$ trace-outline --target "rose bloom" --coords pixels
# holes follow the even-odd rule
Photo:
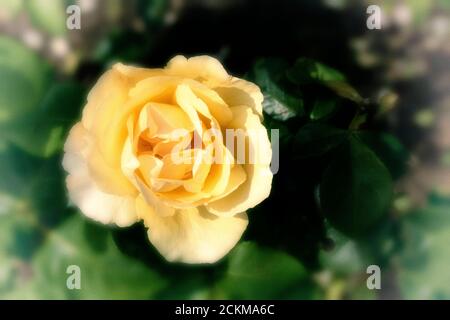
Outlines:
[[[229,252],[241,237],[248,224],[246,210],[255,206],[269,196],[272,180],[270,165],[272,151],[267,132],[262,124],[262,95],[258,87],[252,83],[229,75],[218,60],[207,56],[200,56],[187,59],[182,56],[175,56],[164,69],[148,69],[116,64],[100,78],[89,94],[80,120],[71,130],[65,144],[63,166],[68,173],[66,181],[70,199],[87,216],[99,222],[126,227],[142,219],[148,230],[149,240],[167,260],[189,263],[213,263]],[[239,146],[244,146],[243,161],[238,161],[235,154]],[[234,130],[237,135],[228,135],[228,130]]]

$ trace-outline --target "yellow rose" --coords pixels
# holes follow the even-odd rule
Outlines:
[[[68,174],[66,181],[70,199],[87,216],[102,223],[128,226],[141,219],[146,224],[150,241],[167,260],[189,263],[213,263],[230,251],[241,237],[248,223],[246,211],[263,201],[270,193],[272,178],[270,167],[272,152],[266,130],[262,124],[262,95],[258,87],[252,83],[229,75],[218,60],[207,56],[188,58],[176,56],[162,69],[147,69],[116,64],[102,76],[89,94],[80,122],[73,127],[66,142],[63,165]]]

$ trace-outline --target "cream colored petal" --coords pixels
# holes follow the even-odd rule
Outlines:
[[[127,103],[127,108],[123,112],[128,112],[138,106],[143,105],[150,101],[164,103],[169,103],[162,100],[166,98],[171,97],[177,85],[182,82],[182,78],[174,76],[169,76],[166,75],[162,76],[158,76],[144,79],[140,81],[129,91],[129,96],[133,99]]]
[[[136,175],[136,180],[143,197],[148,206],[152,208],[153,212],[160,216],[170,216],[176,213],[173,207],[169,206],[163,202],[158,197],[140,177]]]
[[[237,213],[244,209],[246,210],[254,207],[268,197],[270,193],[272,180],[272,173],[269,167],[254,165],[248,165],[246,168],[247,180],[233,192],[227,196],[219,200],[209,203],[206,205],[209,211],[215,214],[229,216]]]
[[[270,162],[272,153],[270,144],[265,127],[262,125],[258,116],[254,114],[250,108],[245,106],[231,108],[234,116],[229,128],[242,128],[246,130],[248,138],[247,150],[254,155],[254,164],[249,163],[249,157],[246,157],[246,162],[243,166],[247,176],[245,182],[227,196],[217,201],[211,202],[206,205],[210,212],[220,215],[230,215],[245,211],[250,208],[252,208],[269,196],[270,192],[273,175],[270,169]]]
[[[159,177],[165,179],[175,179],[177,180],[184,179],[185,176],[191,172],[194,164],[195,152],[192,148],[188,150],[183,150],[177,154],[173,153],[167,155],[162,159],[163,165],[160,172]]]
[[[85,157],[91,145],[87,132],[80,122],[73,127],[65,144],[65,152],[63,160],[63,167],[68,173],[66,183],[70,200],[80,209],[83,214],[92,219],[105,224],[116,224],[119,226],[128,226],[137,221],[136,210],[134,206],[135,198],[126,196],[119,196],[103,192],[96,184],[89,173]]]
[[[231,217],[224,218],[215,216],[210,213],[203,207],[179,210],[172,216],[168,217],[162,217],[154,213],[152,209],[148,207],[142,198],[138,198],[136,202],[136,207],[145,224],[149,228],[148,233],[150,241],[165,258],[169,261],[177,261],[187,263],[214,263],[223,257],[234,247],[241,237],[247,226],[248,222],[246,213],[241,213]]]
[[[192,134],[188,133],[184,136],[179,139],[175,140],[167,140],[161,141],[155,144],[153,148],[153,154],[161,157],[165,157],[167,155],[171,153],[176,152],[179,150],[182,150],[189,146],[191,142],[191,135]]]
[[[133,185],[137,188],[137,186],[135,178],[135,173],[136,169],[138,169],[140,165],[140,163],[134,152],[132,143],[132,139],[130,137],[126,140],[122,154],[121,161],[121,168],[123,173]]]
[[[113,66],[113,69],[117,71],[121,74],[126,77],[128,81],[130,86],[134,86],[138,82],[147,78],[152,77],[165,75],[165,71],[161,68],[153,69],[137,67],[135,66],[125,65],[121,63],[118,63]]]
[[[235,165],[231,171],[227,186],[226,185],[225,191],[216,197],[212,197],[209,201],[211,203],[226,197],[239,188],[247,179],[247,175],[244,169],[241,165]],[[234,210],[229,211],[225,210],[220,211],[218,210],[213,210],[212,213],[222,217],[231,216],[235,214]]]
[[[109,119],[116,108],[125,101],[129,89],[126,81],[119,73],[114,70],[107,70],[99,79],[95,85],[90,91],[87,98],[87,103],[83,110],[82,122],[84,127],[88,129],[93,128],[95,123],[95,130],[104,131],[108,119],[102,120],[102,114]]]
[[[127,100],[129,88],[127,80],[114,70],[108,70],[100,79],[88,95],[88,103],[83,112],[82,120],[84,127],[88,129],[98,142],[98,147],[104,158],[111,166],[117,166],[119,164],[120,154],[127,131],[126,125],[120,126],[114,126],[120,119],[121,110]],[[127,119],[123,119],[124,125]]]
[[[98,187],[107,193],[113,193],[119,195],[135,195],[135,189],[121,172],[121,156],[127,134],[127,128],[125,122],[128,119],[123,119],[123,125],[118,123],[117,117],[128,96],[128,82],[125,77],[115,70],[109,70],[99,79],[97,83],[88,95],[88,102],[83,111],[82,122],[83,126],[88,130],[94,144],[86,158],[88,163],[89,170]]]
[[[196,207],[205,203],[210,196],[209,194],[202,192],[192,193],[187,191],[183,188],[177,188],[175,190],[163,193],[159,193],[159,196],[163,199],[164,203],[171,207],[181,209],[187,208]]]
[[[188,116],[180,107],[172,105],[167,104],[155,103],[148,103],[146,107],[148,115],[152,120],[147,123],[153,123],[156,127],[155,137],[157,137],[165,139],[170,138],[171,134],[174,130],[182,128],[188,131],[194,131],[194,126]]]
[[[224,193],[227,187],[229,180],[231,172],[232,164],[232,155],[228,149],[222,146],[222,151],[218,158],[216,153],[216,157],[210,169],[210,173],[205,181],[203,191],[204,192],[214,197],[220,195]]]
[[[173,103],[173,94],[176,87],[182,80],[181,78],[169,76],[157,76],[151,77],[138,82],[134,87],[129,90],[129,98],[120,110],[119,114],[116,118],[119,120],[126,119],[131,114],[140,110],[149,102],[165,103],[169,104]],[[118,125],[122,123],[114,123]]]
[[[221,97],[230,107],[244,105],[252,108],[255,113],[262,117],[262,108],[263,96],[258,86],[252,83],[245,80],[233,77],[230,81],[221,84],[214,88],[214,89]]]
[[[163,161],[156,157],[152,155],[148,154],[144,154],[139,157],[140,167],[139,169],[142,179],[151,189],[154,193],[159,192],[165,192],[173,190],[181,186],[183,182],[182,180],[171,179],[167,179],[159,178],[163,165]]]
[[[226,126],[232,118],[232,113],[229,107],[226,103],[220,96],[218,93],[211,89],[207,86],[197,81],[193,80],[185,80],[184,83],[188,84],[191,89],[192,89],[193,93],[207,105],[211,114],[222,126]]]
[[[230,77],[220,62],[215,58],[208,56],[200,56],[192,57],[188,59],[180,55],[171,59],[167,65],[166,68],[167,73],[171,75],[190,78],[203,82],[220,82],[227,81]]]
[[[206,150],[199,150],[199,152],[196,152],[193,166],[192,171],[192,178],[188,179],[183,184],[185,190],[192,193],[197,193],[201,191],[204,185],[205,181],[209,174],[212,162],[212,149]]]
[[[152,178],[158,177],[160,174],[161,170],[163,166],[163,161],[162,161],[158,158],[150,154],[144,154],[139,156],[138,155],[139,166],[139,170],[143,179],[143,180],[147,185],[152,186]]]
[[[201,138],[203,135],[202,123],[197,112],[198,110],[198,106],[196,102],[198,102],[188,85],[182,84],[177,87],[175,93],[175,98],[177,103],[186,113],[193,124],[197,133],[198,133]],[[207,108],[203,108],[203,112],[208,112]]]
[[[99,147],[97,142],[91,149],[86,161],[90,176],[101,190],[107,193],[126,196],[137,196],[137,191],[135,187],[128,179],[122,171],[121,164],[122,152],[120,152],[118,156],[119,160],[118,163],[118,167],[112,166],[106,161],[99,148]],[[123,151],[124,144],[122,147],[122,151]]]

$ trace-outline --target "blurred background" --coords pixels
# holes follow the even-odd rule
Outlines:
[[[0,0],[0,299],[303,299],[450,299],[450,85],[450,0],[394,0],[390,1],[338,0],[78,0]],[[260,85],[267,99],[264,106],[266,127],[281,129],[280,170],[276,176],[270,198],[250,212],[250,224],[242,240],[229,255],[214,265],[191,266],[167,263],[148,242],[144,227],[140,224],[124,229],[102,226],[87,220],[68,203],[61,164],[62,148],[69,129],[79,118],[89,89],[106,69],[117,61],[148,67],[162,67],[176,54],[190,55],[207,54],[217,57],[231,74],[253,80]],[[343,97],[371,110],[361,129],[382,133],[368,143],[389,170],[394,192],[388,208],[363,235],[351,233],[342,220],[328,219],[317,204],[317,185],[325,171],[321,161],[296,157],[298,131],[307,123],[327,123],[340,128],[347,115],[334,110],[334,104]],[[328,98],[325,107],[314,107],[322,97],[320,90],[305,90],[281,85],[280,65],[293,66],[301,73],[297,58],[311,58],[339,71],[358,93],[349,98],[348,91],[336,89],[337,97]],[[371,4],[379,5],[382,12],[382,30],[368,30],[366,8]],[[381,290],[368,290],[366,283],[368,266],[374,264],[381,267]],[[81,267],[81,290],[68,290],[66,268],[73,264]],[[73,3],[81,8],[81,29],[68,30],[66,8]],[[370,207],[374,194],[368,194],[360,207]],[[356,219],[351,225],[359,229]],[[315,101],[310,109],[307,101]]]

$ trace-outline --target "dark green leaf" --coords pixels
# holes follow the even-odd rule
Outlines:
[[[295,156],[303,158],[313,156],[320,156],[334,149],[344,142],[348,135],[347,131],[329,126],[324,124],[316,123],[304,125],[296,134],[293,146]]]
[[[293,82],[299,85],[314,83],[339,82],[345,81],[344,75],[338,71],[314,60],[306,58],[301,58],[296,61],[293,67],[286,71],[288,78]]]
[[[406,171],[409,157],[409,153],[403,145],[393,136],[389,134],[383,133],[359,132],[356,134],[363,142],[373,150],[389,170],[393,178],[396,179],[403,175]]]
[[[378,222],[384,216],[391,201],[393,184],[389,172],[383,164],[373,152],[357,139],[352,136],[341,148],[335,158],[325,172],[320,185],[320,202],[322,210],[325,216],[337,229],[350,236],[359,236],[364,234]]]
[[[284,87],[285,71],[288,65],[283,60],[275,59],[264,59],[257,62],[253,68],[254,80],[261,88],[265,97],[265,101],[263,105],[264,111],[275,119],[280,120],[286,120],[297,115],[300,116],[304,114],[304,104],[302,99],[288,90],[288,88]]]
[[[317,99],[314,104],[311,112],[310,115],[311,120],[319,120],[328,116],[334,112],[337,106],[337,102],[336,100],[326,99],[328,100],[321,99]]]

